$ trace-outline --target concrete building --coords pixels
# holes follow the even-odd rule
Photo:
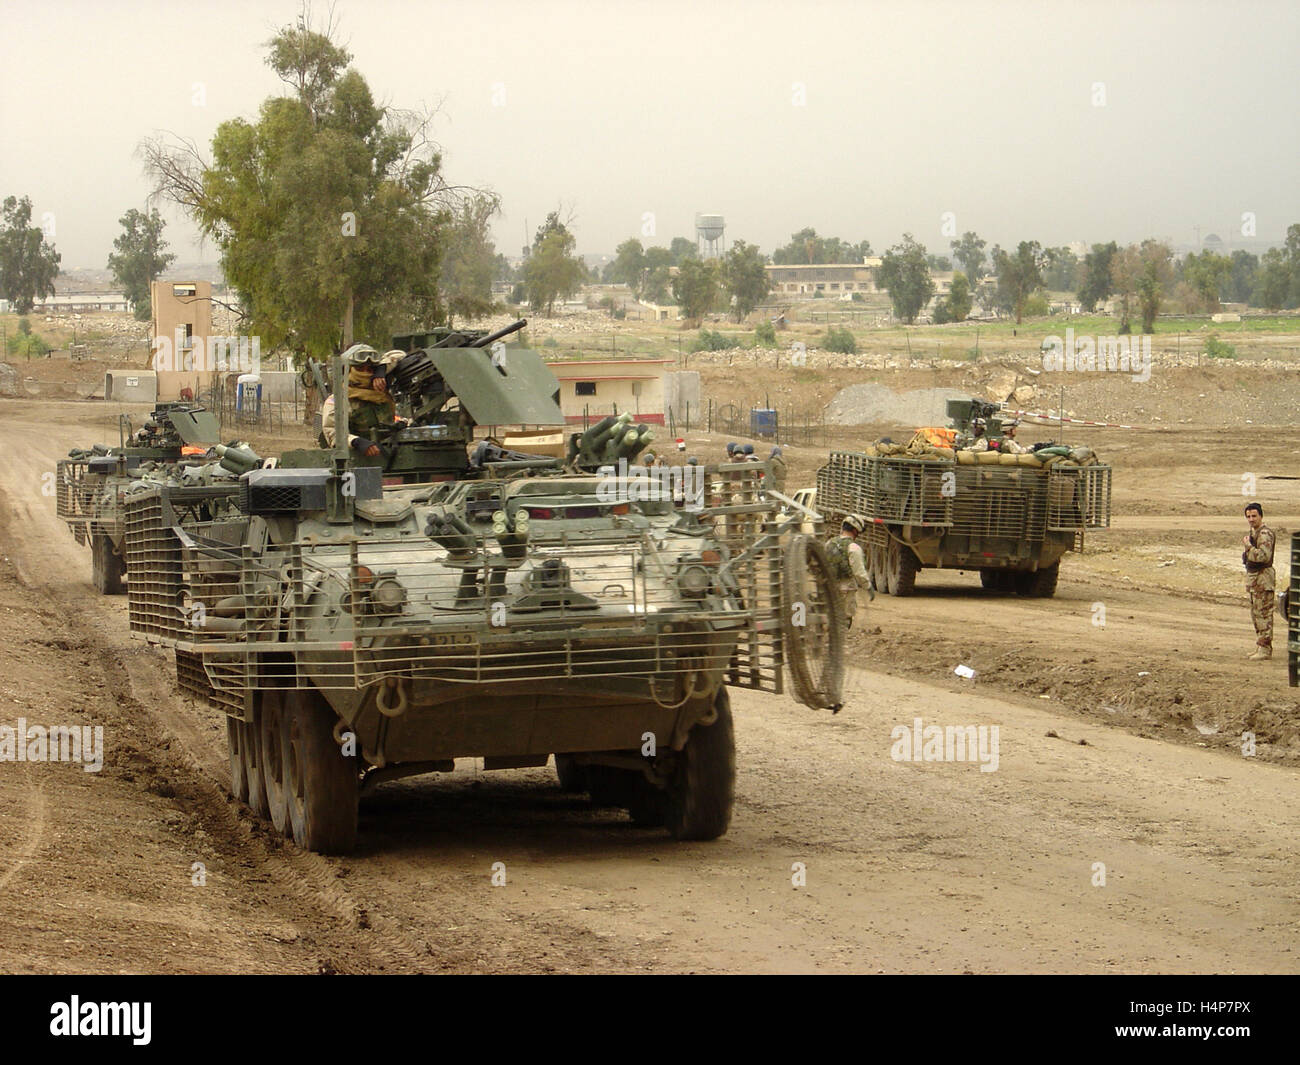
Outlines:
[[[126,312],[132,310],[132,305],[122,293],[67,293],[48,297],[35,304],[33,313],[54,314],[74,313],[115,312]]]
[[[560,405],[568,423],[581,423],[585,417],[595,421],[611,413],[631,412],[637,421],[653,424],[664,424],[666,408],[664,378],[671,360],[634,358],[551,362],[547,364],[560,382]]]
[[[152,324],[158,362],[156,369],[182,371],[209,371],[216,368],[207,365],[208,338],[212,335],[211,295],[213,286],[207,281],[159,281],[151,282]]]
[[[882,260],[878,257],[868,257],[861,263],[846,264],[770,265],[766,267],[773,295],[813,297],[818,291],[828,298],[856,292],[872,293],[877,291],[877,279]]]

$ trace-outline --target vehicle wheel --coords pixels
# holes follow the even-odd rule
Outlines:
[[[673,780],[667,792],[666,819],[670,833],[678,840],[703,840],[714,839],[724,834],[729,826],[734,799],[735,767],[734,729],[726,687],[720,687],[715,699],[716,720],[710,725],[695,724],[678,758]]]
[[[998,594],[1003,594],[1013,590],[1016,574],[1010,571],[998,569],[985,569],[980,571],[981,583],[983,588]]]
[[[283,694],[278,690],[267,690],[262,692],[260,720],[258,730],[258,759],[262,772],[262,781],[271,822],[277,831],[289,835],[288,807],[284,776],[284,760],[282,746],[283,718]]]
[[[1300,656],[1295,652],[1288,652],[1288,679],[1290,687],[1297,687],[1300,683]]]
[[[1057,587],[1059,572],[1059,562],[1047,567],[1041,568],[1036,571],[1020,575],[1024,579],[1017,585],[1017,592],[1024,596],[1046,598],[1054,597]]]
[[[246,801],[254,814],[263,819],[268,819],[270,812],[265,790],[259,739],[261,714],[262,693],[258,692],[255,698],[253,722],[241,722],[240,727],[244,741],[241,750],[244,762],[244,773],[247,783],[248,797]]]
[[[572,794],[579,794],[587,791],[586,766],[579,765],[572,754],[555,753],[554,758],[557,777],[562,791]]]
[[[842,701],[844,627],[842,620],[844,607],[823,548],[812,538],[796,536],[786,551],[783,567],[783,586],[782,631],[787,663],[798,701],[813,708],[838,707]]]
[[[282,714],[281,742],[285,798],[289,822],[295,842],[304,849],[327,854],[349,853],[356,845],[359,790],[359,776],[356,757],[347,757],[333,737],[336,715],[319,692],[294,690],[288,693]]]
[[[916,576],[920,568],[919,560],[911,549],[897,541],[891,540],[888,549],[889,592],[892,596],[910,596],[914,593]]]
[[[94,586],[101,594],[118,595],[124,592],[125,561],[114,553],[112,542],[108,536],[96,533],[92,538],[92,573]]]
[[[243,721],[227,715],[226,720],[231,795],[237,800],[246,804],[249,799],[249,790],[244,747],[246,743],[246,731]]]

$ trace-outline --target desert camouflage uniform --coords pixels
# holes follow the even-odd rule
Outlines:
[[[833,574],[837,578],[845,627],[850,627],[857,610],[857,592],[859,588],[869,588],[869,576],[866,569],[863,547],[846,533],[827,541],[826,550]]]
[[[1257,636],[1257,646],[1271,650],[1275,583],[1275,571],[1272,565],[1275,545],[1275,533],[1261,522],[1261,526],[1250,534],[1252,546],[1243,552],[1243,561],[1247,566],[1246,588],[1250,603],[1251,616]],[[1251,567],[1260,567],[1252,573]]]

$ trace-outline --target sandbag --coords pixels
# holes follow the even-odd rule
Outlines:
[[[998,451],[987,451],[985,452],[977,452],[973,453],[976,457],[976,462],[980,464],[999,464],[1003,456]]]
[[[1019,456],[1007,453],[1008,454],[999,453],[999,460],[1001,465],[1011,466],[1018,465],[1017,460]]]
[[[973,465],[976,461],[976,454],[968,450],[960,450],[954,453],[957,464],[964,465]]]
[[[1035,468],[1041,468],[1043,464],[1042,460],[1032,453],[1023,453],[1014,456],[1017,465]]]

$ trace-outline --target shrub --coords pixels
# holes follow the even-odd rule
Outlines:
[[[1206,339],[1206,357],[1216,359],[1236,359],[1235,347],[1212,334]]]
[[[773,325],[770,321],[764,321],[759,323],[755,329],[755,337],[757,343],[771,347],[775,347],[777,341],[775,329]]]
[[[857,350],[856,340],[852,332],[846,328],[829,327],[821,346],[829,351],[848,354],[855,354]]]
[[[1023,310],[1024,317],[1040,317],[1049,315],[1049,305],[1046,296],[1040,292],[1035,292],[1026,299]]]
[[[741,347],[740,341],[736,336],[706,329],[701,329],[697,338],[691,348],[691,352],[726,350]]]
[[[546,337],[542,342],[542,346],[550,348],[558,347],[558,341],[553,337]]]

